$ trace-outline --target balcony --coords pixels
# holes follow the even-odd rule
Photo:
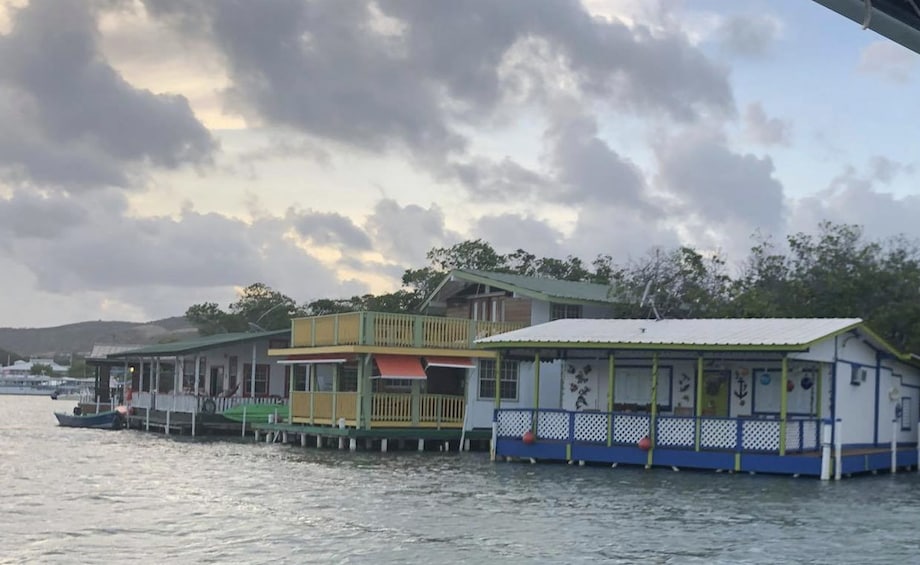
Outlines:
[[[334,346],[362,346],[455,349],[474,349],[474,340],[522,328],[525,324],[515,322],[495,322],[443,317],[372,312],[355,312],[297,319],[292,321],[291,348]]]

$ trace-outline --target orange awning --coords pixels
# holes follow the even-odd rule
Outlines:
[[[376,378],[395,379],[425,379],[426,375],[419,358],[415,356],[391,355],[375,355],[374,359],[381,374]]]
[[[476,366],[475,362],[470,357],[457,357],[435,356],[425,357],[427,366],[458,368],[475,368]]]

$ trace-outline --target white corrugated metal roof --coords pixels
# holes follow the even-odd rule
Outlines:
[[[88,357],[90,359],[106,359],[108,354],[113,354],[140,348],[143,345],[125,344],[94,344],[92,351]]]
[[[707,346],[801,346],[862,323],[860,318],[818,318],[796,319],[792,318],[736,319],[681,319],[657,320],[617,319],[565,319],[533,326],[477,340],[478,344],[555,343],[613,344]]]

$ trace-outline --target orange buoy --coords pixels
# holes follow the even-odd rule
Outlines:
[[[529,445],[535,443],[536,439],[535,435],[532,431],[528,430],[523,434],[522,439],[523,443]]]
[[[637,446],[644,451],[648,451],[651,447],[651,441],[648,436],[644,436],[637,442]]]

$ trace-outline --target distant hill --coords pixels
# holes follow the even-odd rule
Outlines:
[[[5,350],[23,356],[51,356],[55,354],[64,355],[72,353],[89,353],[95,343],[116,344],[148,344],[187,338],[197,335],[197,330],[183,317],[172,317],[146,323],[121,322],[117,321],[91,321],[46,328],[0,328],[0,350]],[[0,364],[6,363],[6,356],[4,352]]]

